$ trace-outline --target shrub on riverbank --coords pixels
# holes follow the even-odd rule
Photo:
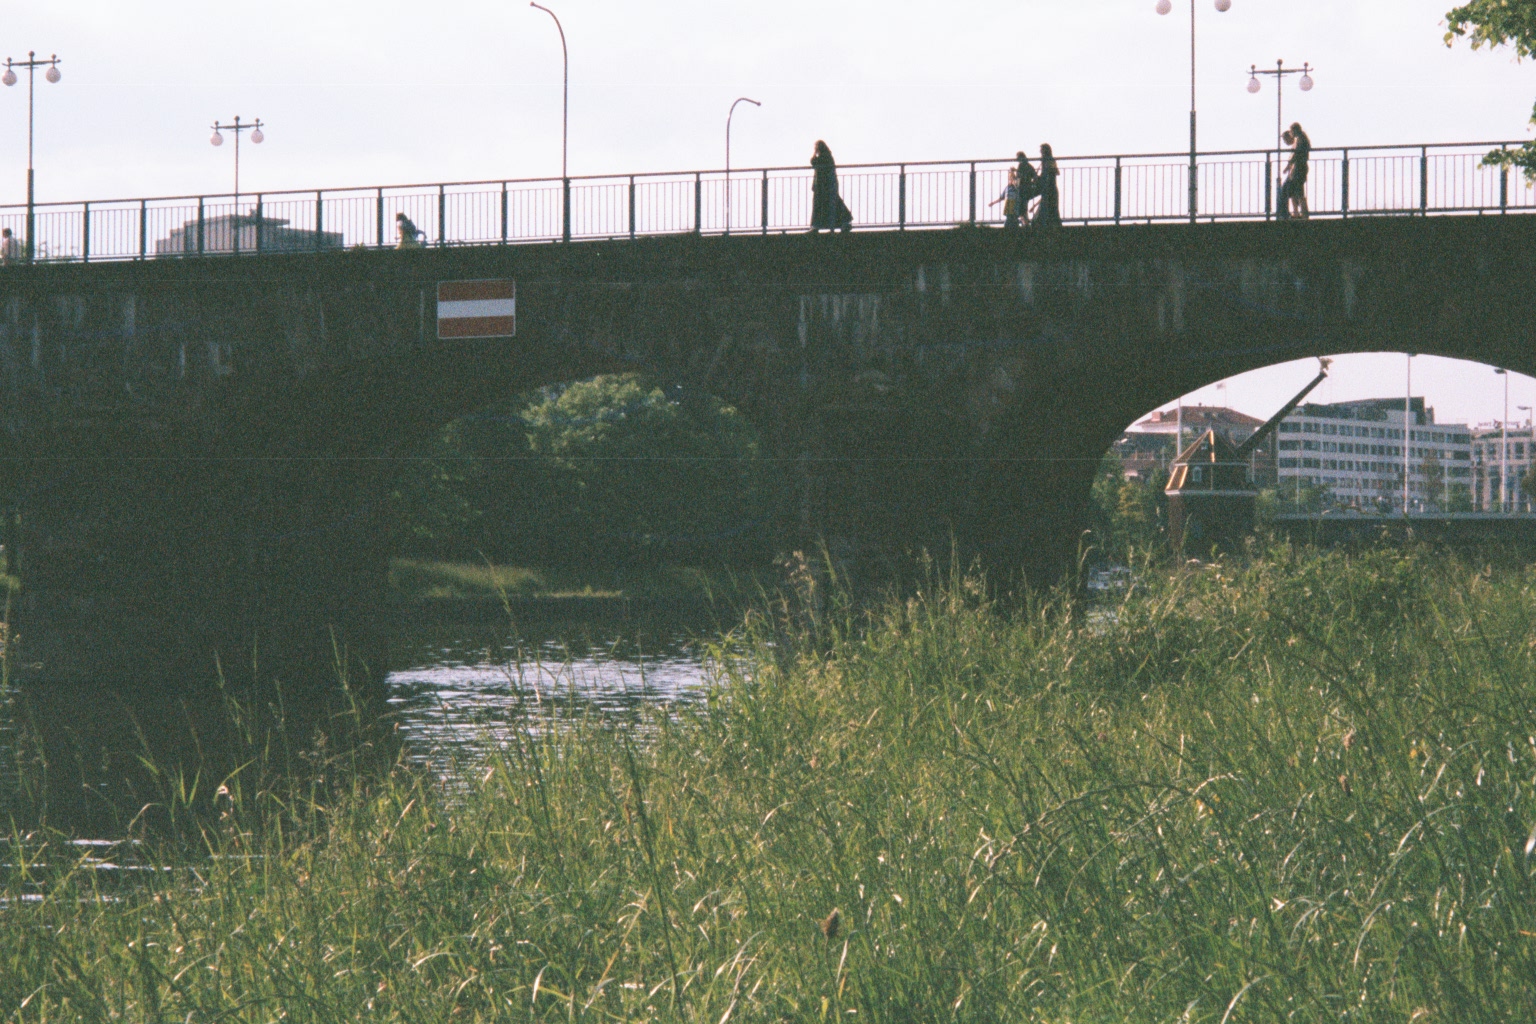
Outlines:
[[[1426,554],[1293,555],[1283,551],[1245,568],[1209,567],[1141,580],[1109,607],[1077,608],[1064,596],[1005,611],[963,577],[863,616],[803,581],[800,597],[755,620],[760,643],[750,675],[725,679],[704,708],[657,715],[642,734],[542,716],[503,757],[448,787],[401,769],[384,781],[359,778],[327,798],[278,804],[231,783],[202,850],[160,851],[161,870],[106,891],[103,872],[71,870],[71,850],[50,839],[39,868],[19,868],[42,839],[12,843],[0,924],[0,1011],[15,1020],[257,1020],[1074,1021],[1506,1021],[1536,1017],[1536,673],[1536,571],[1487,572]]]

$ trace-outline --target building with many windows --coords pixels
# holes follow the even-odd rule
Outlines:
[[[1444,511],[1471,507],[1474,481],[1471,430],[1464,424],[1435,424],[1433,408],[1426,408],[1422,398],[1411,398],[1406,416],[1403,398],[1362,400],[1324,405],[1304,404],[1282,422],[1277,433],[1277,467],[1279,492],[1306,487],[1321,491],[1326,504],[1370,510],[1402,510],[1405,457],[1409,473],[1409,511]]]
[[[1472,431],[1473,503],[1476,510],[1492,512],[1503,511],[1532,512],[1531,496],[1525,490],[1524,483],[1536,458],[1536,443],[1531,425],[1510,426],[1506,433],[1499,424],[1481,425]],[[1507,459],[1509,494],[1503,494],[1501,484]]]

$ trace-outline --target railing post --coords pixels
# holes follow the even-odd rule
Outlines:
[[[1122,183],[1123,177],[1122,158],[1117,156],[1115,164],[1114,177],[1114,221],[1117,225],[1121,222],[1122,208]]]
[[[975,162],[970,163],[969,178],[969,222],[972,226],[976,224],[977,203],[976,180],[976,173]]]
[[[769,221],[769,177],[766,167],[762,173],[761,198],[761,234],[766,235],[768,231]]]
[[[147,200],[141,200],[140,205],[139,232],[139,258],[144,259],[147,255]]]
[[[907,223],[907,176],[905,164],[901,164],[899,174],[899,230],[905,230]]]
[[[378,188],[376,196],[376,246],[380,248],[386,247],[384,228],[385,221],[384,200],[382,188]]]
[[[257,194],[256,205],[255,211],[256,215],[256,253],[259,254],[263,251],[263,226],[264,222],[263,201],[262,194]]]
[[[500,203],[500,232],[501,242],[504,246],[508,240],[508,195],[507,184],[503,181],[501,190]]]
[[[1273,204],[1275,185],[1273,173],[1273,162],[1271,156],[1266,152],[1264,171],[1265,189],[1264,212],[1266,221],[1272,219],[1273,211]]]
[[[571,182],[568,177],[562,179],[563,212],[562,217],[562,240],[568,243],[571,239]]]
[[[443,248],[446,244],[446,202],[445,185],[439,184],[438,219],[438,245]]]
[[[323,191],[317,189],[316,196],[315,229],[315,247],[318,252],[324,248],[323,234]]]
[[[1350,173],[1349,152],[1345,148],[1342,155],[1341,184],[1341,217],[1347,220],[1350,210]]]
[[[1420,164],[1420,215],[1427,215],[1428,205],[1428,173],[1427,146],[1422,146]]]
[[[701,172],[695,172],[694,204],[694,234],[702,234],[702,183]]]
[[[205,217],[204,198],[200,196],[198,200],[197,243],[197,252],[200,257],[205,254]]]
[[[86,201],[83,205],[82,246],[82,262],[89,262],[90,256],[90,203]]]
[[[628,185],[628,224],[629,236],[631,240],[635,239],[637,222],[636,199],[636,186],[634,176],[630,175]]]

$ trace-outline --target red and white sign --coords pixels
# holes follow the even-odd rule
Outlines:
[[[439,339],[511,337],[516,334],[516,281],[504,279],[485,280],[449,281],[439,282],[437,288],[437,335]]]

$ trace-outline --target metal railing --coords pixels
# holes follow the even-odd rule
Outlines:
[[[485,245],[680,234],[765,234],[806,230],[810,221],[813,176],[808,166],[744,170],[704,171],[428,184],[261,193],[235,199],[230,194],[37,204],[35,256],[40,261],[91,261],[396,247],[396,215],[403,213],[421,230],[421,244],[431,246]],[[1314,149],[1307,190],[1313,217],[1342,217],[1536,212],[1536,187],[1519,172],[1481,164],[1488,150],[1521,145],[1497,142]],[[988,205],[1004,190],[1010,159],[846,165],[839,169],[840,190],[858,229],[900,230],[1002,224],[1002,204]],[[1062,218],[1068,225],[1188,221],[1188,154],[1059,157]],[[1274,217],[1280,170],[1273,150],[1202,153],[1198,164],[1199,221],[1264,220]],[[0,225],[24,238],[26,207],[0,205]]]

